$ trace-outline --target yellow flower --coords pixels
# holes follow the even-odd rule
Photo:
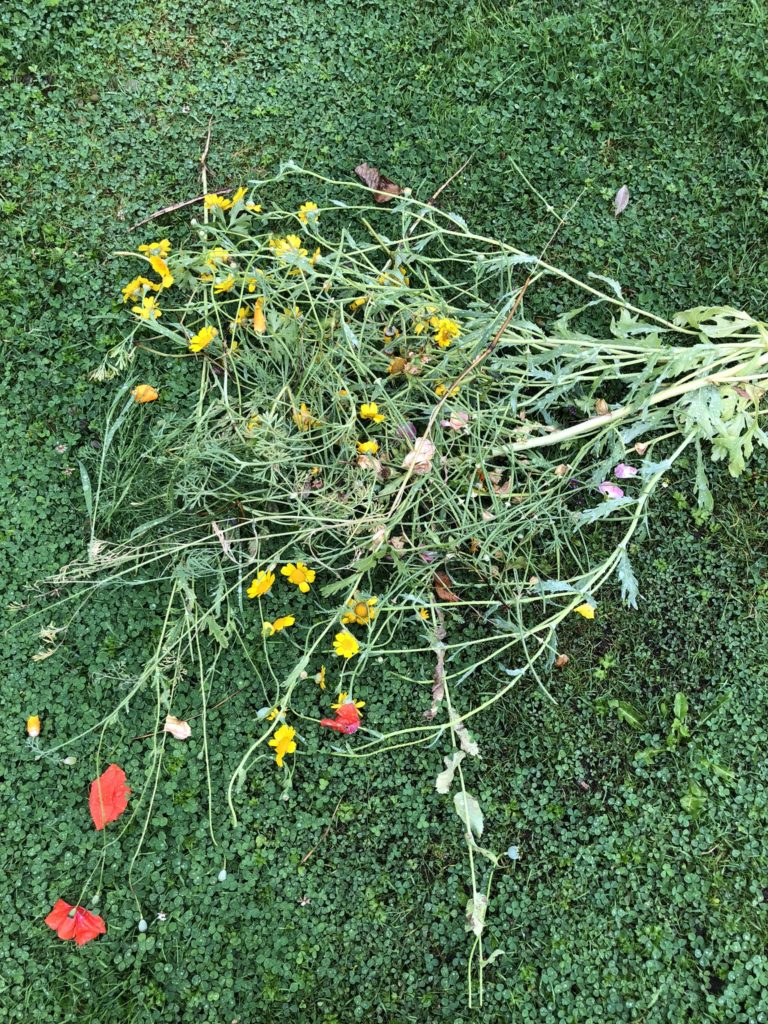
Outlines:
[[[429,621],[430,617],[430,612],[426,608],[422,608],[418,610],[419,616],[425,621]]]
[[[161,287],[164,289],[169,287],[173,284],[174,279],[169,269],[167,264],[163,258],[159,256],[150,256],[149,261],[152,268],[161,278]]]
[[[262,213],[262,205],[250,202],[245,205],[246,210],[253,213]]]
[[[302,313],[298,305],[294,305],[293,307],[286,307],[283,311],[284,315],[289,318],[295,319],[299,319],[302,317]]]
[[[232,201],[223,196],[208,193],[204,197],[204,209],[209,210],[217,208],[223,211],[229,210],[233,204]]]
[[[217,269],[216,264],[228,260],[230,254],[227,250],[219,246],[209,251],[206,255],[205,264],[213,270]]]
[[[28,718],[26,724],[26,730],[28,737],[35,738],[39,736],[41,729],[41,721],[39,716],[33,715]]]
[[[261,417],[257,415],[254,415],[247,421],[246,426],[246,430],[250,432],[256,429],[261,423]]]
[[[188,345],[190,351],[195,352],[200,352],[209,345],[218,334],[217,329],[211,326],[205,326],[195,335],[189,340]]]
[[[213,290],[214,294],[220,294],[230,290],[235,286],[235,277],[230,275],[222,281],[214,285]]]
[[[321,254],[321,250],[318,246],[314,251],[311,257],[309,257],[309,263],[313,266],[316,264]]]
[[[361,404],[359,414],[362,419],[367,419],[371,420],[375,423],[380,423],[384,421],[385,417],[383,414],[379,413],[377,403],[373,402]]]
[[[345,630],[338,633],[334,639],[334,651],[339,656],[349,659],[358,654],[360,650],[360,646],[357,640],[352,634]]]
[[[276,633],[295,624],[295,618],[290,615],[275,619],[273,622],[267,621],[262,622],[262,635],[265,637],[270,637]]]
[[[256,300],[254,305],[253,318],[253,327],[256,332],[262,335],[266,330],[266,319],[263,310],[264,299],[261,297]]]
[[[424,331],[425,327],[424,322],[418,322],[414,327],[414,334],[419,335]]]
[[[260,570],[255,577],[246,591],[248,598],[254,598],[263,596],[269,592],[275,581],[275,574],[268,570]]]
[[[366,455],[374,455],[378,453],[379,449],[378,443],[374,440],[370,440],[362,442],[357,441],[357,449],[358,453]]]
[[[347,605],[350,610],[344,614],[341,620],[343,624],[348,624],[355,623],[361,625],[369,625],[375,618],[376,614],[375,607],[378,599],[374,596],[366,600],[356,600],[352,597],[347,601]]]
[[[301,205],[298,211],[298,215],[299,219],[303,224],[314,223],[319,216],[317,204],[311,201],[308,201]]]
[[[138,404],[143,404],[152,402],[158,399],[159,395],[158,391],[153,387],[147,384],[138,385],[138,386],[131,391],[131,395]]]
[[[297,747],[294,737],[296,733],[294,728],[284,724],[274,733],[273,738],[269,740],[269,745],[275,749],[276,755],[276,763],[278,767],[283,767],[283,759],[288,754],[292,754],[296,751]]]
[[[314,680],[321,690],[325,690],[326,686],[326,672],[325,665],[322,665],[318,673],[315,673]]]
[[[169,239],[163,239],[157,242],[138,246],[138,251],[147,254],[147,256],[153,256],[166,257],[170,251],[171,245]]]
[[[302,593],[308,593],[310,589],[310,585],[315,581],[316,575],[315,571],[309,568],[301,562],[294,563],[289,563],[281,568],[281,574],[287,578],[289,583],[296,585]]]
[[[247,306],[239,306],[234,319],[232,323],[234,327],[240,326],[244,323],[249,314],[249,310]]]
[[[305,403],[301,403],[299,411],[293,414],[293,420],[297,428],[301,431],[305,431],[320,424],[320,421],[313,417],[309,409]]]
[[[336,703],[331,704],[331,709],[338,710],[344,703],[354,703],[355,707],[359,710],[366,706],[364,701],[356,701],[352,702],[349,698],[349,694],[346,692],[340,692]]]
[[[122,289],[123,303],[133,299],[144,288],[155,290],[159,288],[159,285],[142,276],[137,276]]]
[[[455,386],[449,391],[447,387],[443,382],[439,382],[435,388],[435,395],[439,397],[449,394],[449,397],[455,397],[460,392],[460,386]]]
[[[132,307],[132,312],[136,314],[143,320],[156,320],[163,315],[154,296],[145,296],[142,300],[141,306],[136,306]]]
[[[308,254],[306,249],[302,247],[302,241],[299,236],[292,234],[282,238],[271,238],[268,243],[275,256],[280,258],[301,256],[305,258]]]
[[[595,619],[595,608],[586,602],[574,608],[574,612],[582,616],[586,619],[591,620]]]
[[[348,306],[350,310],[355,311],[364,305],[369,301],[369,296],[362,296],[357,298],[356,298],[349,303]]]
[[[406,361],[403,357],[397,356],[392,359],[388,366],[388,373],[392,376],[397,376],[403,374],[405,371],[406,365]]]
[[[282,715],[281,709],[278,707],[273,707],[271,711],[266,716],[267,721],[272,721]]]
[[[247,193],[247,187],[239,187],[233,195],[230,202],[230,206],[233,207],[239,203],[244,198]]]
[[[460,336],[460,327],[457,322],[448,318],[431,317],[430,321],[430,325],[435,332],[434,339],[441,348],[446,348],[451,345],[452,341]]]

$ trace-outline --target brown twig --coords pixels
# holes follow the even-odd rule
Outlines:
[[[310,858],[327,837],[340,806],[343,798],[339,798],[339,799],[329,822],[318,841],[304,856],[300,862],[300,866],[304,865]]]
[[[473,158],[474,154],[471,154],[464,162],[433,194],[427,202],[427,205],[433,205],[442,192],[449,186],[454,179],[460,175]]]
[[[145,218],[132,225],[129,229],[131,231],[161,216],[200,202],[204,200],[205,194],[186,200],[164,207]],[[225,195],[232,193],[235,190],[232,188],[214,190],[212,194]]]

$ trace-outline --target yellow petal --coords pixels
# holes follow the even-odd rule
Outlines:
[[[595,619],[595,608],[588,603],[584,603],[574,608],[574,612],[582,616],[586,619],[591,620]]]

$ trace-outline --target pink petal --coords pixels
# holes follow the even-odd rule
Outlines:
[[[599,485],[598,490],[603,494],[611,498],[620,498],[624,496],[624,493],[622,489],[616,485],[608,481],[604,481]]]
[[[634,477],[638,474],[638,469],[627,464],[619,463],[614,470],[614,474],[617,479],[626,479]]]

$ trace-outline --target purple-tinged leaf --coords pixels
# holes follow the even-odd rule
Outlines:
[[[627,208],[630,197],[628,187],[625,185],[618,189],[614,198],[614,206],[615,216],[617,217]]]

